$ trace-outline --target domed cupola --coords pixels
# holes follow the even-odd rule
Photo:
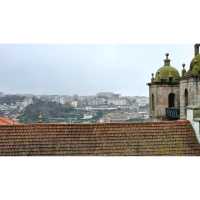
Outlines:
[[[192,60],[190,64],[190,68],[189,71],[192,76],[200,76],[200,57],[199,50],[200,44],[195,44],[195,56]]]
[[[179,83],[180,77],[178,70],[170,65],[170,62],[169,55],[167,52],[166,57],[166,59],[164,61],[164,66],[160,68],[157,70],[155,78],[152,81],[152,82],[157,83],[161,83],[174,84]]]

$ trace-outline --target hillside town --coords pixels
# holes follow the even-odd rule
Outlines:
[[[122,122],[131,122],[144,121],[148,119],[148,106],[149,102],[147,97],[139,96],[122,96],[122,95],[110,92],[102,92],[92,96],[81,96],[75,95],[71,96],[67,95],[46,95],[18,94],[12,95],[8,94],[0,93],[0,115],[3,117],[7,117],[13,119],[18,122],[23,123],[51,122],[54,123],[99,123]]]

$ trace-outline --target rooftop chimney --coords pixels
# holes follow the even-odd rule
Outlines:
[[[199,50],[200,44],[195,44],[194,48],[195,52],[195,56],[197,56],[199,54]]]

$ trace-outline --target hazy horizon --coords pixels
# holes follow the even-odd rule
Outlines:
[[[54,93],[50,94],[46,93],[47,94],[41,94],[37,93],[39,94],[33,93],[8,93],[1,91],[0,92],[1,93],[3,93],[3,95],[15,95],[24,96],[22,95],[27,96],[25,95],[29,96],[27,95],[40,96],[54,96],[54,95],[58,96],[56,95],[61,96],[73,96],[77,95],[81,97],[81,96],[85,97],[83,96],[95,96],[99,93],[102,93],[100,92],[96,92],[98,93],[84,95],[83,93],[83,95],[75,94],[58,94]],[[111,90],[111,93],[118,94],[123,97],[123,96],[127,97],[125,96],[129,97],[127,96],[134,97],[148,97],[148,93],[147,95],[125,95],[120,93],[112,92]],[[104,94],[104,92],[107,93],[107,92],[110,93],[110,91],[102,91]]]
[[[171,64],[181,72],[182,67],[182,63],[186,63],[187,70],[193,55],[193,44],[179,45],[132,45],[108,45],[101,44],[93,45],[82,45],[65,44],[61,45],[35,44],[0,44],[0,71],[1,75],[0,82],[0,91],[4,93],[13,94],[58,95],[72,95],[76,94],[80,96],[94,95],[100,92],[111,92],[118,93],[124,96],[148,96],[148,86],[145,84],[151,80],[151,73],[155,73],[163,64],[163,60],[167,51],[170,54]]]

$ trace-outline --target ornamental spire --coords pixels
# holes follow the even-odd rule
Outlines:
[[[169,66],[170,64],[169,53],[167,53],[165,54],[166,58],[164,61],[165,66]]]
[[[194,45],[194,49],[195,53],[194,51],[196,57],[199,53],[199,50],[200,44],[196,44]]]
[[[183,63],[182,66],[183,67],[182,72],[182,77],[185,75],[186,71],[185,67],[185,63]]]

